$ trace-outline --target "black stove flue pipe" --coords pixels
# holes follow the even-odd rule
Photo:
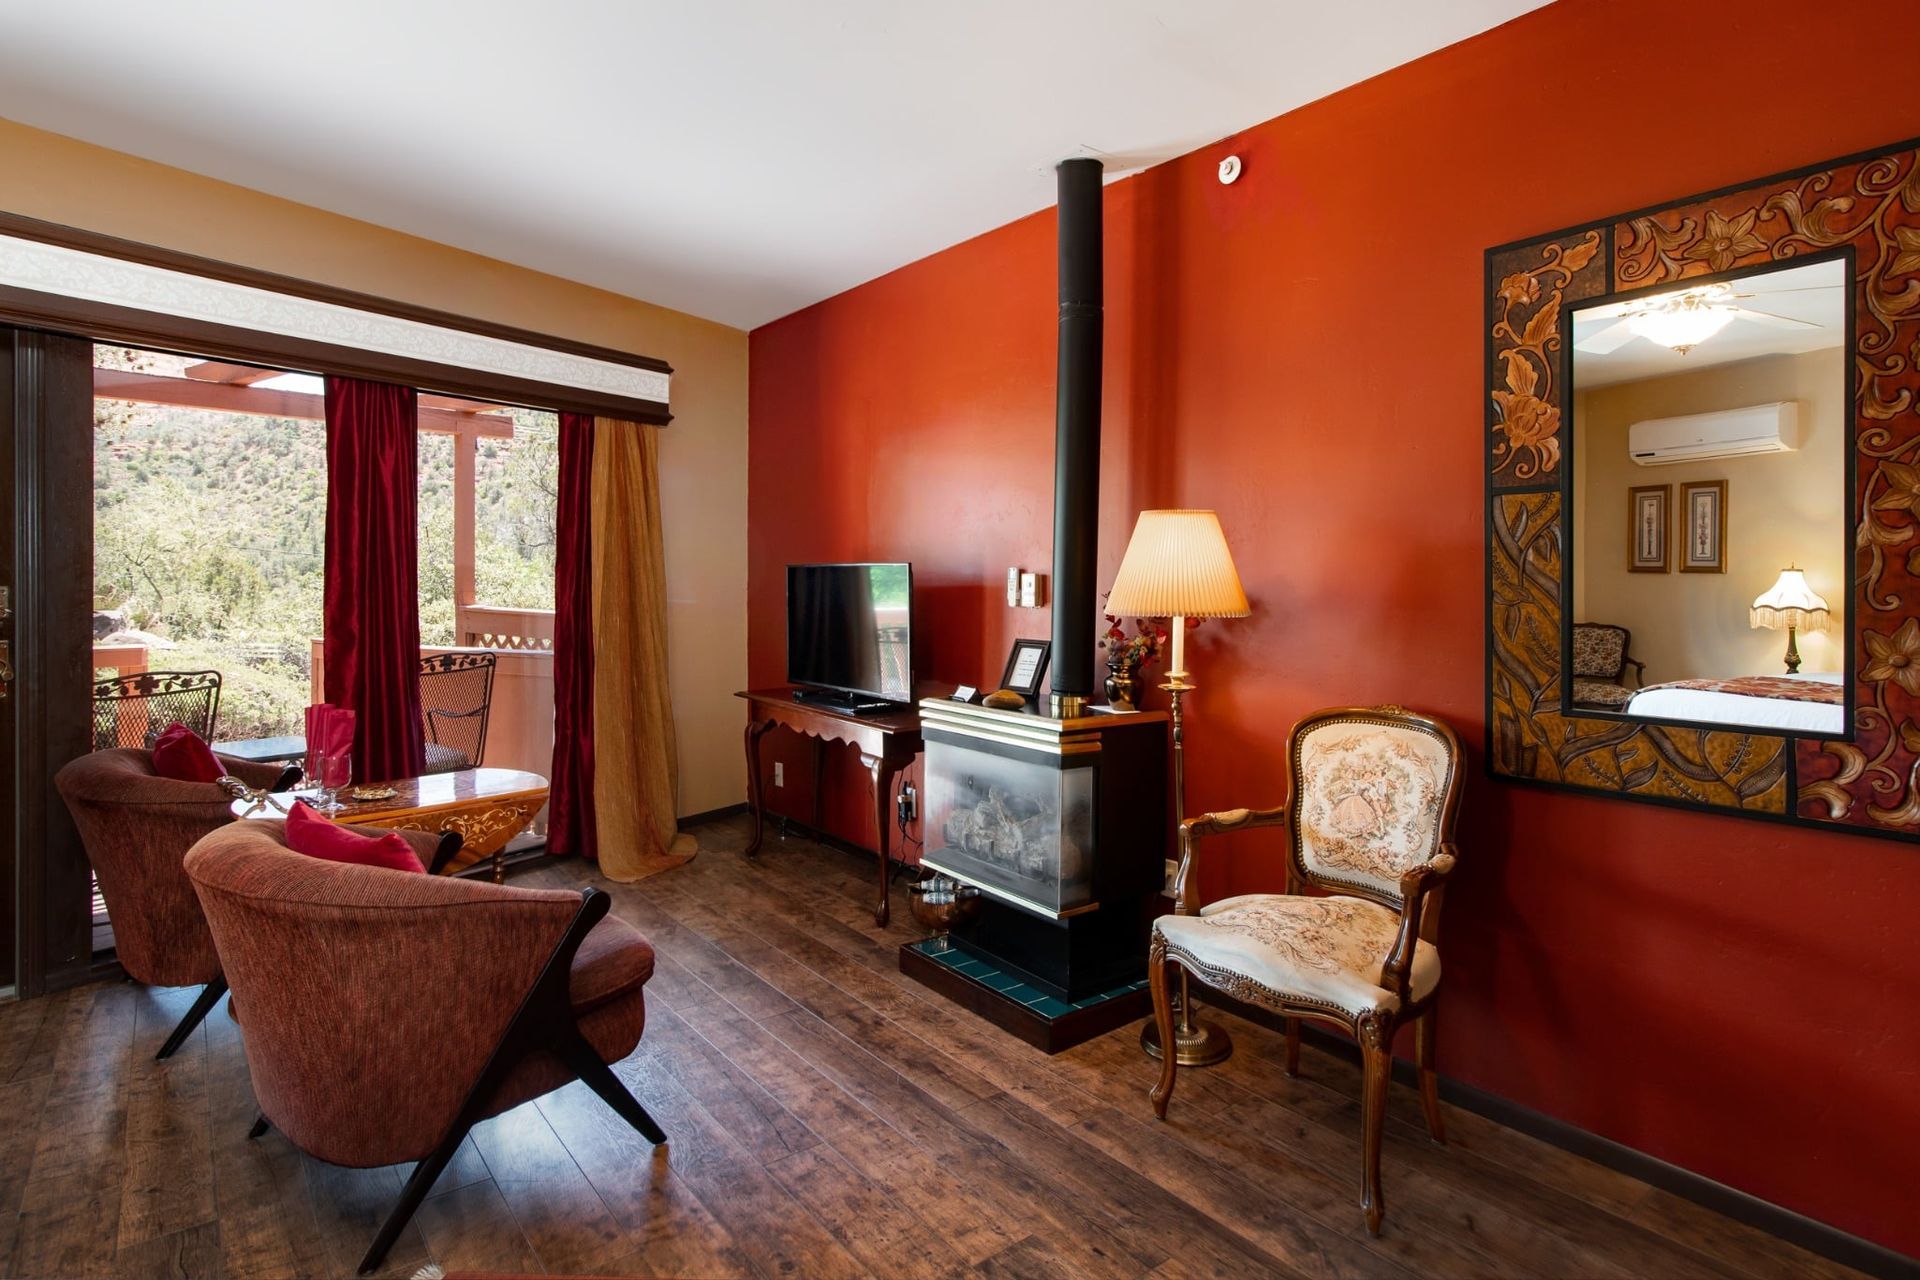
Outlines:
[[[1103,313],[1103,229],[1102,162],[1091,158],[1073,158],[1057,165],[1059,305],[1051,661],[1052,715],[1076,715],[1095,690],[1095,624],[1101,429]]]

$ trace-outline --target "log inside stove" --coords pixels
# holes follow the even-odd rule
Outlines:
[[[1076,865],[1082,853],[1064,832],[1058,804],[1042,799],[1009,793],[997,786],[988,786],[986,797],[972,806],[956,808],[948,815],[944,832],[947,849],[963,852],[988,864],[1027,879],[1048,882],[1059,880],[1063,864]],[[1062,859],[1063,841],[1069,848],[1069,857]]]

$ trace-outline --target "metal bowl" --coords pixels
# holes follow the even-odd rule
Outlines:
[[[955,926],[969,923],[980,914],[982,898],[978,888],[937,873],[930,878],[908,886],[911,912],[915,921],[934,934],[946,934]]]

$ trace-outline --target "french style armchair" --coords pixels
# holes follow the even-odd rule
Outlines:
[[[1385,1209],[1380,1184],[1380,1154],[1395,1031],[1414,1025],[1420,1091],[1431,1136],[1444,1142],[1434,1062],[1439,979],[1438,928],[1445,886],[1458,858],[1453,839],[1459,788],[1459,743],[1448,725],[1395,707],[1328,709],[1311,714],[1294,726],[1288,741],[1289,788],[1279,808],[1211,813],[1180,823],[1181,858],[1176,875],[1176,913],[1155,921],[1149,949],[1149,979],[1160,1044],[1172,1043],[1173,1019],[1170,986],[1179,971],[1236,999],[1277,1012],[1283,1019],[1288,1074],[1298,1073],[1300,1021],[1307,1018],[1345,1029],[1359,1042],[1363,1060],[1361,1204],[1370,1233],[1378,1234]],[[1195,909],[1192,880],[1200,843],[1218,834],[1276,827],[1287,833],[1286,893],[1233,896]],[[1157,1116],[1164,1121],[1177,1078],[1176,1055],[1166,1054],[1150,1098]]]
[[[418,1161],[363,1260],[362,1274],[376,1268],[474,1124],[580,1079],[651,1144],[667,1137],[606,1064],[624,1059],[639,1043],[645,1023],[644,985],[653,973],[654,951],[631,925],[610,916],[605,892],[540,890],[316,860],[286,849],[283,820],[235,822],[204,837],[184,859],[239,1007],[251,1083],[261,1115],[250,1137],[273,1126],[298,1149],[328,1163],[356,1168]]]

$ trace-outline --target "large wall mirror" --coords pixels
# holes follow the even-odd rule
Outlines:
[[[1901,839],[1920,839],[1920,145],[1913,141],[1495,247],[1486,256],[1487,769],[1496,778]]]
[[[1829,737],[1847,734],[1846,661],[1851,548],[1848,524],[1850,317],[1849,262],[1844,254],[1619,296],[1605,295],[1570,305],[1566,357],[1571,606],[1566,615],[1566,711],[1667,722],[1749,727]]]

